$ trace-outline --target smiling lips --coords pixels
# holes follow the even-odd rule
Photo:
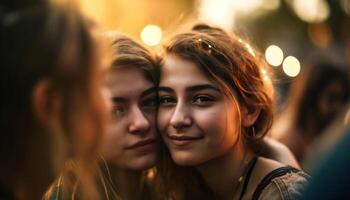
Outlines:
[[[131,150],[136,150],[142,152],[153,150],[155,146],[156,139],[155,138],[151,138],[149,139],[143,140],[135,143],[131,145],[126,147],[126,149]]]
[[[185,146],[190,144],[194,142],[203,138],[202,136],[191,136],[175,135],[168,135],[168,137],[174,145],[179,146]]]

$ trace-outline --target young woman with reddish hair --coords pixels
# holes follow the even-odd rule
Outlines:
[[[159,189],[164,192],[166,197],[172,199],[292,199],[296,198],[307,181],[308,176],[300,170],[260,156],[262,140],[271,127],[273,120],[273,88],[270,80],[267,76],[267,66],[254,49],[240,38],[221,29],[204,24],[200,24],[193,27],[191,31],[175,35],[166,43],[162,66],[160,72],[158,126],[166,147],[160,157],[160,163],[158,168],[160,180]]]

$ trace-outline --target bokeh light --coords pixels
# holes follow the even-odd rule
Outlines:
[[[284,57],[283,52],[280,47],[279,47],[275,45],[271,45],[266,49],[265,54],[266,61],[271,65],[274,66],[279,66],[282,62]]]
[[[201,1],[199,8],[199,19],[202,21],[221,26],[230,29],[233,27],[234,22],[235,12],[232,8],[232,2],[229,0],[201,0],[200,3]]]
[[[320,48],[326,48],[331,45],[332,39],[332,33],[331,29],[328,24],[324,23],[318,23],[316,24],[309,24],[308,27],[307,32],[308,30],[308,35],[310,39],[314,44],[315,45]]]
[[[293,7],[295,12],[299,18],[306,22],[310,23],[314,23],[321,22],[327,19],[330,15],[329,6],[327,2],[323,0],[306,0],[308,1],[302,0],[294,0],[293,3]]]
[[[141,34],[140,36],[142,41],[146,44],[150,46],[155,46],[159,44],[162,38],[162,30],[159,26],[155,25],[146,25],[141,32]]]
[[[281,3],[281,0],[263,0],[262,8],[268,10],[275,10],[279,8]]]
[[[299,60],[295,57],[293,56],[289,56],[285,58],[283,62],[283,70],[285,74],[291,77],[296,77],[300,72],[301,68]]]

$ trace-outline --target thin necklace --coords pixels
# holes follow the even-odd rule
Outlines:
[[[243,185],[239,198],[240,199],[242,198],[247,188],[247,185],[250,178],[251,173],[254,167],[257,160],[257,158],[255,155],[249,162],[249,163],[245,165],[244,170],[242,174],[238,179],[238,182],[236,186],[233,194],[232,199],[234,199],[238,190],[239,189],[241,184],[243,183]]]

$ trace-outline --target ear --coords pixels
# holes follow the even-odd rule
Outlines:
[[[243,118],[242,120],[243,126],[247,127],[251,127],[254,124],[258,117],[261,111],[261,109],[259,108],[249,108],[246,106],[244,106],[242,110],[242,114]]]
[[[50,97],[50,91],[49,91],[51,84],[49,80],[48,79],[44,79],[39,81],[35,84],[33,88],[31,102],[32,100],[33,111],[39,122],[45,126],[47,126],[49,123],[50,118],[56,107],[57,109],[57,105],[56,106],[54,104],[57,104],[59,100],[55,98]]]

